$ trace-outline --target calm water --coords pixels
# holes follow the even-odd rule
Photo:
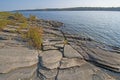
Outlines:
[[[31,14],[35,15],[39,18],[54,20],[60,21],[64,23],[65,25],[64,30],[69,32],[72,33],[81,35],[88,36],[97,41],[98,41],[111,45],[115,46],[119,46],[120,48],[120,12],[100,11],[41,11],[43,12],[39,11],[25,11],[27,12],[22,12],[25,16],[29,16],[29,14]]]

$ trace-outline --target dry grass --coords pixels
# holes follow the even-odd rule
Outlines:
[[[0,20],[0,31],[2,31],[7,25],[8,21],[6,20]]]
[[[26,39],[28,40],[29,45],[34,47],[36,49],[38,49],[36,50],[42,49],[43,40],[42,42],[43,34],[43,29],[40,27],[30,27],[26,35]]]
[[[36,16],[32,15],[29,16],[29,21],[36,21],[37,20]]]

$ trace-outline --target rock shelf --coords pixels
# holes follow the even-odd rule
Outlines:
[[[116,78],[115,76],[107,74],[106,72],[101,69],[101,67],[107,69],[120,73],[120,54],[117,53],[120,51],[114,52],[104,49],[102,49],[106,47],[106,45],[98,43],[93,40],[89,38],[85,38],[75,35],[68,34],[58,29],[64,24],[59,22],[40,19],[41,20],[37,20],[37,25],[42,26],[44,31],[43,44],[43,51],[40,51],[39,54],[36,50],[29,48],[26,44],[26,42],[23,42],[19,36],[20,35],[18,35],[14,33],[10,33],[11,31],[9,30],[15,30],[16,28],[15,26],[6,28],[1,32],[0,33],[0,80],[119,80],[120,78]],[[69,43],[64,46],[64,42],[65,38],[66,38],[68,42]]]

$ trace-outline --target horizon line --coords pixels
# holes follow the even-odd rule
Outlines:
[[[99,6],[101,7],[95,6],[97,7],[93,6],[95,7],[91,6],[93,7],[89,6],[91,7],[87,6],[84,6],[80,7],[63,7],[59,8],[61,7],[51,8],[53,7],[45,8],[30,8],[22,9],[10,10],[11,11],[15,11],[28,10],[35,10],[39,9],[43,10],[48,9],[61,9],[74,8],[120,8],[120,6]],[[5,12],[10,11],[8,10],[4,10],[6,11],[2,11]],[[2,12],[1,10],[0,12]]]
[[[13,10],[11,11],[15,11],[28,10],[37,10],[38,9],[43,10],[47,9],[45,10],[50,9],[63,9],[76,8],[120,8],[120,6],[116,7],[118,6],[114,7],[106,7],[108,6],[100,7],[90,7],[86,6],[88,7],[69,7],[57,8],[49,8],[51,7],[47,8],[33,8],[29,9],[31,8],[27,9],[21,9]]]

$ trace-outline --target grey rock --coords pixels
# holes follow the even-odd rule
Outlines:
[[[47,46],[51,45],[62,44],[64,42],[62,41],[51,41],[53,42],[47,41],[49,42],[45,42],[44,45],[44,46],[49,45]]]
[[[74,67],[76,66],[80,66],[87,63],[85,62],[87,61],[82,60],[78,58],[73,58],[69,59],[67,58],[63,58],[61,61],[60,69],[61,67],[61,69]]]
[[[37,75],[39,75],[36,71],[35,73],[31,78],[31,80],[44,80],[42,79]],[[29,80],[30,80],[30,79],[29,78]]]
[[[98,65],[102,65],[101,66],[109,69],[117,72],[120,72],[120,54],[114,52],[106,51],[102,50],[98,48],[94,48],[96,49],[91,49],[92,51],[93,52],[89,51],[86,50],[89,55],[89,59],[88,57],[87,60],[97,63]]]
[[[53,46],[45,46],[44,45],[43,50],[58,50],[58,48]]]
[[[46,64],[47,63],[42,64],[42,66],[48,69],[55,69],[59,67],[60,66],[60,62],[54,62],[56,63],[52,63]]]
[[[29,67],[17,69],[8,73],[4,74],[0,74],[0,80],[31,80],[31,79],[35,72],[37,67],[35,66],[31,66],[33,67]]]
[[[53,78],[57,75],[58,70],[56,69],[48,70],[50,69],[45,70],[47,69],[39,69],[39,71],[44,77],[48,79]]]
[[[53,69],[58,67],[59,65],[59,63],[62,58],[62,53],[60,51],[56,50],[48,50],[50,51],[45,51],[42,53],[41,54],[41,61],[40,61],[42,66],[48,68]]]
[[[4,48],[0,49],[0,73],[7,73],[12,70],[22,67],[26,67],[31,66],[37,64],[38,60],[38,55],[35,50],[31,50],[27,48],[23,47],[11,47],[7,48]]]
[[[3,32],[7,32],[12,33],[16,31],[16,29],[14,28],[5,28],[4,27]]]
[[[42,60],[43,63],[49,63],[47,64],[52,63],[59,62],[62,58],[62,53],[60,51],[56,50],[50,50],[48,51],[44,51],[42,57],[41,56]]]
[[[79,67],[75,67],[67,69],[59,70],[59,73],[57,77],[57,80],[116,80],[107,74],[103,72],[99,69],[97,67],[93,66],[90,64],[87,63]]]
[[[79,43],[73,43],[72,47],[73,47],[79,51],[79,52],[84,58],[85,59],[89,61],[91,61],[97,65],[104,68],[109,69],[116,72],[120,72],[120,54],[116,52],[107,50],[108,49],[103,49],[106,48],[107,45],[103,45],[99,43],[97,43],[93,41],[94,42],[79,41]]]
[[[0,40],[9,40],[11,38],[17,37],[18,35],[14,33],[10,33],[0,32]]]
[[[69,45],[65,45],[64,52],[64,56],[68,58],[83,58],[78,52]]]

